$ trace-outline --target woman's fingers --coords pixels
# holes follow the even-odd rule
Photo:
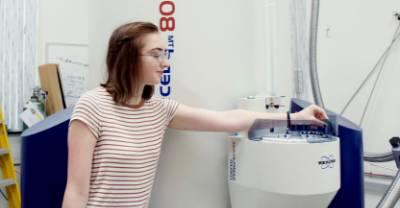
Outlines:
[[[324,111],[321,107],[314,105],[310,106],[311,109],[312,107],[312,112],[314,117],[322,121],[325,120],[329,119],[328,118],[327,113],[326,115],[325,109]]]

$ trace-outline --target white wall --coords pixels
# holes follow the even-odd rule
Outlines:
[[[176,77],[173,86],[175,91],[173,97],[185,104],[221,110],[234,107],[235,98],[262,91],[267,85],[264,78],[266,73],[263,69],[267,62],[263,60],[264,54],[264,38],[262,1],[237,1],[220,0],[190,1],[176,0],[176,18],[178,19],[176,35],[177,51],[173,64]],[[394,10],[400,11],[400,3],[396,0],[388,0],[384,2],[358,0],[350,2],[342,1],[321,1],[320,44],[318,56],[323,93],[327,106],[335,111],[340,109],[362,78],[359,73],[366,74],[388,43],[396,24],[391,15]],[[152,200],[152,208],[206,207],[211,208],[229,207],[225,171],[226,147],[225,134],[182,132],[169,132],[164,143],[161,161]],[[45,63],[45,42],[88,43],[92,46],[90,50],[90,64],[91,74],[88,86],[93,87],[99,83],[104,74],[105,42],[113,29],[121,23],[139,18],[157,22],[158,18],[158,1],[120,0],[116,1],[40,0],[40,32],[39,63]],[[279,70],[276,80],[278,94],[292,95],[289,46],[288,34],[283,22],[287,22],[285,8],[278,13],[279,33]],[[381,90],[382,99],[398,94],[394,89],[395,80],[385,79],[392,84]],[[399,64],[393,58],[385,65],[392,70]],[[397,124],[394,120],[383,119],[385,126]],[[279,7],[286,8],[287,1],[279,1]],[[393,53],[395,57],[399,57],[398,46]],[[380,141],[378,146],[386,145],[386,141]],[[394,115],[398,115],[398,111],[392,111]],[[373,147],[373,143],[365,148]],[[391,105],[397,105],[397,100]],[[199,82],[207,79],[211,81]],[[329,27],[329,36],[326,32]],[[396,73],[393,78],[398,77]],[[209,92],[220,92],[215,94]]]
[[[242,2],[238,1],[185,1],[175,0],[177,25],[176,36],[177,51],[173,62],[174,72],[174,98],[186,104],[215,109],[228,109],[234,106],[235,98],[269,89],[265,78],[269,71],[263,71],[269,60],[265,60],[265,35],[263,7],[263,1]],[[392,0],[378,3],[372,0],[347,2],[348,1],[321,1],[318,61],[321,84],[326,104],[328,108],[338,111],[363,77],[358,74],[366,74],[387,44],[396,26],[392,13],[399,5],[398,1]],[[223,135],[187,132],[170,132],[165,140],[157,180],[153,194],[152,207],[228,207],[225,171],[226,142]],[[101,80],[104,72],[105,43],[113,28],[126,21],[141,19],[157,22],[159,17],[158,10],[158,1],[148,1],[145,5],[138,1],[99,2],[92,0],[90,4],[90,27],[89,31],[90,51],[90,63],[93,76],[88,86],[94,87]],[[277,66],[275,75],[276,93],[280,95],[292,95],[293,89],[290,50],[290,34],[288,28],[288,1],[278,1],[277,24]],[[367,150],[374,151],[378,146],[368,144],[370,139],[365,141]],[[398,63],[393,60],[385,66],[393,69]],[[395,120],[386,120],[387,124],[396,124]],[[358,116],[352,112],[348,115],[350,118]],[[387,97],[387,93],[383,89],[380,93]],[[386,146],[386,142],[379,141],[381,146]],[[354,108],[360,109],[357,103]],[[391,104],[397,106],[397,101]],[[394,89],[389,86],[386,90]]]
[[[46,43],[57,43],[88,44],[88,0],[39,0],[39,64],[43,64],[46,63],[45,51],[46,47]]]
[[[371,0],[359,0],[351,1],[339,0],[337,1],[321,1],[319,37],[318,60],[319,71],[322,93],[327,107],[337,112],[341,111],[345,104],[374,66],[377,61],[391,41],[393,34],[400,23],[393,15],[395,11],[400,12],[400,0],[389,0],[382,2]],[[397,41],[386,61],[381,76],[371,100],[366,116],[362,125],[364,136],[364,151],[373,153],[380,152],[387,152],[391,150],[388,140],[393,136],[399,136],[398,117],[400,113],[400,98],[398,91],[398,83],[400,59],[400,41]],[[356,123],[360,121],[362,113],[377,74],[375,73],[364,89],[344,114]],[[382,164],[372,164],[366,163],[365,171],[393,175],[397,170],[393,161],[381,168]]]
[[[172,62],[172,97],[184,104],[220,110],[234,108],[235,100],[244,95],[253,94],[257,91],[253,81],[256,77],[254,60],[257,55],[254,49],[258,43],[256,37],[257,26],[252,23],[255,18],[255,4],[238,0],[234,1],[224,0],[220,1],[207,0],[203,1],[174,1],[176,8],[176,29],[173,34],[175,38],[175,51]],[[201,207],[216,208],[229,207],[226,172],[227,143],[225,133],[203,133],[170,131],[165,138],[156,182],[153,191],[151,203],[152,208],[160,208]],[[107,41],[113,29],[126,22],[136,20],[142,20],[151,21],[157,24],[160,16],[158,9],[160,1],[155,0],[143,2],[138,0],[102,1],[91,0],[90,4],[89,45],[90,74],[95,75],[89,83],[89,88],[95,87],[102,80],[104,73],[104,60]]]
[[[172,64],[174,76],[173,89],[173,97],[183,103],[195,106],[221,110],[234,108],[235,100],[239,97],[269,91],[265,77],[269,72],[264,68],[268,63],[265,52],[264,6],[262,1],[243,2],[239,1],[180,1],[175,1],[177,22],[175,59]],[[226,179],[226,134],[169,132],[165,141],[157,179],[152,198],[152,207],[194,207],[193,202],[199,207],[229,207]],[[143,2],[137,0],[101,1],[89,0],[91,1],[40,0],[40,31],[39,64],[45,63],[45,47],[48,42],[90,44],[90,67],[88,89],[92,88],[104,79],[105,43],[115,27],[125,22],[138,19],[157,22],[159,17],[158,8],[160,1],[155,0]],[[277,45],[278,49],[277,54],[281,66],[276,74],[284,82],[277,82],[277,94],[292,94],[291,86],[289,40],[286,24],[279,24],[277,33],[281,40]],[[277,22],[287,22],[287,1],[283,1],[278,6],[282,12],[278,12]]]

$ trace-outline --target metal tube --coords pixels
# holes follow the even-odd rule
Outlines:
[[[319,5],[319,0],[313,0],[312,3],[311,13],[310,34],[310,67],[310,76],[312,89],[314,100],[314,102],[318,105],[322,107],[324,107],[324,105],[323,101],[319,84],[319,81],[317,69],[317,39],[318,27]]]
[[[399,169],[396,175],[396,176],[380,201],[377,206],[377,208],[394,208],[400,196],[400,171]]]

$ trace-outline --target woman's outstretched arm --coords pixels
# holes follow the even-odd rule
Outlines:
[[[247,131],[253,123],[255,119],[286,120],[286,113],[268,113],[248,111],[239,109],[226,111],[215,111],[204,109],[191,107],[180,104],[174,117],[169,125],[170,128],[185,130],[208,131],[224,131],[228,132]],[[299,112],[291,114],[291,120],[309,120],[320,124],[322,120],[328,119],[325,111],[321,108],[315,105],[312,105]]]

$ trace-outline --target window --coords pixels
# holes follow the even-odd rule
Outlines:
[[[37,81],[37,56],[38,34],[38,0],[1,0],[0,3],[0,88],[0,103],[8,130],[17,132],[22,130],[22,123],[18,117],[22,110],[24,103],[28,100]]]

